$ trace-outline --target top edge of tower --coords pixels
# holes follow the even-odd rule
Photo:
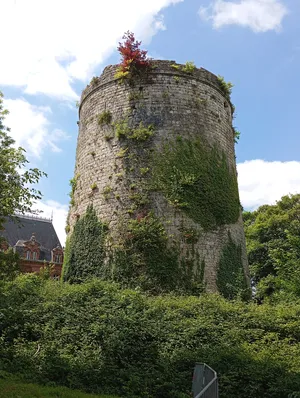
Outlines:
[[[152,59],[150,68],[147,73],[152,76],[164,74],[167,75],[171,75],[183,77],[186,79],[205,81],[209,84],[215,86],[215,88],[223,94],[225,99],[229,102],[228,100],[220,88],[219,79],[215,74],[201,67],[191,67],[192,71],[185,71],[186,64],[180,64],[173,60],[156,60]],[[110,84],[114,82],[118,83],[121,79],[115,77],[117,70],[118,72],[119,63],[114,65],[109,65],[104,68],[100,76],[93,77],[89,84],[82,92],[80,103],[80,107],[85,99],[89,94],[105,85]]]

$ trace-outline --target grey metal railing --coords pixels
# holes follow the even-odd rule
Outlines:
[[[192,389],[194,398],[219,398],[218,389],[218,385],[217,374],[214,370],[204,363],[196,363],[194,370],[193,377],[193,384]]]

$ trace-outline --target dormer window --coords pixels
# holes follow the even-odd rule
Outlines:
[[[57,247],[52,250],[52,262],[60,264],[63,262],[63,251],[62,249],[58,244]]]

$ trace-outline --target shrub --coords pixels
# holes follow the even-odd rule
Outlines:
[[[300,303],[273,306],[267,305],[244,304],[238,301],[229,302],[217,295],[197,297],[177,297],[168,295],[152,298],[132,290],[122,290],[116,285],[95,280],[77,285],[42,280],[34,275],[22,275],[12,282],[0,282],[0,339],[0,369],[22,374],[32,381],[61,385],[97,393],[109,393],[132,398],[146,398],[190,398],[192,372],[195,362],[206,362],[218,372],[220,398],[236,397],[243,398],[286,398],[300,391],[300,319]]]
[[[119,66],[118,70],[115,76],[117,78],[126,78],[136,73],[149,67],[150,65],[150,61],[147,57],[147,50],[140,50],[141,41],[136,41],[133,32],[127,31],[122,38],[123,38],[124,42],[122,43],[119,42],[118,50],[121,56],[121,62]]]

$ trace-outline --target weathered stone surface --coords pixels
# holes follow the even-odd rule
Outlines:
[[[99,217],[108,223],[112,237],[120,219],[129,218],[128,209],[132,204],[129,197],[128,184],[124,171],[124,161],[119,152],[125,145],[115,137],[112,125],[99,125],[97,119],[104,110],[112,113],[112,122],[117,122],[129,115],[130,123],[136,126],[142,121],[146,125],[153,124],[156,132],[149,142],[144,143],[149,149],[161,146],[164,141],[180,135],[185,138],[203,137],[211,146],[215,145],[226,153],[228,163],[234,174],[236,171],[234,144],[234,133],[232,127],[232,107],[220,89],[217,77],[204,69],[197,69],[191,74],[186,73],[172,67],[173,61],[155,61],[156,67],[151,70],[147,79],[136,80],[134,86],[122,84],[114,78],[117,66],[109,66],[104,69],[103,73],[94,83],[89,85],[82,93],[79,111],[80,118],[75,171],[78,180],[74,196],[74,204],[70,210],[69,219],[71,230],[78,215],[84,214],[88,205],[92,203]],[[204,232],[200,226],[187,217],[185,213],[171,206],[161,193],[150,193],[151,202],[150,206],[156,215],[167,221],[165,225],[168,233],[181,246],[182,256],[186,255],[188,245],[183,240],[179,228],[183,225],[200,231],[200,238],[193,248],[199,253],[199,258],[205,260],[205,272],[204,277],[208,291],[215,292],[217,267],[223,247],[228,241],[228,230],[234,241],[242,246],[244,272],[248,278],[248,270],[243,225],[241,217],[235,224],[221,226],[210,232]],[[97,185],[96,189],[90,189],[93,184]]]

